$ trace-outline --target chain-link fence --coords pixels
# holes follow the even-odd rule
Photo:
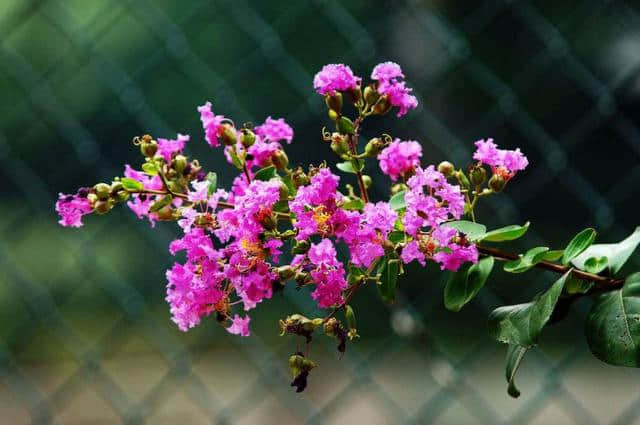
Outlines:
[[[132,136],[147,132],[169,138],[177,132],[193,134],[188,150],[229,183],[233,176],[220,154],[205,147],[195,107],[210,98],[219,112],[240,122],[260,122],[268,115],[286,118],[297,130],[289,158],[305,165],[331,155],[318,136],[325,121],[322,99],[311,90],[312,75],[326,62],[346,62],[361,76],[383,59],[400,62],[422,106],[401,120],[379,119],[364,133],[384,130],[399,138],[420,140],[429,164],[447,158],[460,165],[468,163],[474,140],[492,135],[505,147],[521,146],[533,163],[510,187],[506,195],[479,210],[492,225],[534,221],[526,239],[512,250],[535,244],[559,247],[586,224],[600,229],[600,240],[620,240],[639,222],[635,211],[640,173],[640,5],[615,1],[554,2],[536,1],[427,2],[243,1],[106,0],[102,1],[24,0],[0,3],[0,172],[3,182],[0,223],[0,416],[6,424],[392,423],[638,424],[637,371],[603,365],[589,356],[580,325],[589,303],[579,303],[566,321],[548,328],[540,348],[529,353],[520,372],[521,399],[508,399],[503,373],[504,348],[487,338],[483,320],[495,305],[524,301],[552,278],[536,271],[516,279],[497,272],[477,300],[456,315],[443,309],[441,292],[445,277],[435,270],[413,267],[403,280],[401,298],[394,306],[383,306],[373,291],[362,291],[355,303],[361,337],[341,359],[331,341],[314,341],[313,356],[319,365],[303,395],[290,389],[286,360],[299,341],[277,336],[276,319],[292,312],[317,313],[307,295],[289,289],[254,312],[252,338],[231,337],[211,322],[183,335],[170,324],[164,298],[164,270],[170,265],[167,244],[177,233],[169,224],[152,230],[123,210],[100,219],[90,218],[81,232],[58,228],[53,208],[56,193],[119,175],[123,162],[139,161],[129,143]],[[373,196],[383,198],[386,183],[377,180]]]

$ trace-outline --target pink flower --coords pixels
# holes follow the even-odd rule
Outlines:
[[[417,98],[410,94],[413,89],[406,87],[405,82],[400,80],[405,77],[398,63],[386,62],[380,64],[375,67],[372,73],[371,79],[378,80],[377,90],[380,95],[387,96],[388,100],[391,105],[399,108],[396,116],[400,117],[406,114],[409,109],[415,109],[418,104]]]
[[[439,251],[432,257],[436,262],[440,263],[442,270],[457,271],[460,266],[465,262],[477,263],[479,254],[475,245],[467,243],[462,244],[453,241],[459,236],[457,231],[450,227],[439,226],[432,234],[433,239],[439,243]]]
[[[341,236],[348,244],[351,257],[351,261],[354,265],[368,267],[377,259],[384,255],[384,249],[382,245],[387,238],[389,233],[393,230],[397,215],[386,202],[379,202],[375,204],[371,203],[366,204],[363,213],[360,218],[359,223],[355,225],[355,232],[350,233]]]
[[[246,337],[250,335],[249,325],[250,321],[250,317],[248,315],[243,318],[236,314],[232,320],[232,324],[226,329],[229,333]]]
[[[401,258],[405,264],[409,264],[411,261],[416,260],[423,266],[426,266],[426,262],[425,255],[422,251],[420,251],[418,242],[414,240],[407,243],[402,251]]]
[[[167,163],[169,163],[174,155],[182,152],[185,146],[186,142],[190,140],[190,136],[186,135],[178,134],[176,140],[170,139],[166,139],[158,138],[158,154],[164,158]]]
[[[275,152],[281,149],[281,145],[276,142],[265,142],[259,139],[252,145],[248,149],[248,153],[251,155],[252,159],[248,161],[249,168],[256,167],[262,167],[266,166],[271,158]]]
[[[225,117],[221,115],[214,115],[211,108],[212,106],[211,102],[207,101],[204,105],[198,107],[202,124],[205,131],[205,138],[211,147],[215,147],[219,146],[218,136],[223,121]]]
[[[322,95],[331,94],[337,91],[344,91],[357,88],[361,82],[361,78],[354,75],[351,69],[347,66],[343,64],[327,64],[314,77],[314,87],[318,93]]]
[[[404,78],[404,75],[399,65],[390,61],[386,61],[388,62],[381,63],[375,66],[373,70],[371,75],[371,79],[375,80],[384,81],[389,81],[393,79]]]
[[[499,174],[507,180],[515,176],[516,172],[523,170],[528,166],[528,159],[522,153],[519,148],[515,150],[507,150],[499,149],[495,143],[493,143],[493,139],[490,138],[485,140],[480,140],[475,142],[476,150],[473,155],[473,159],[490,166],[494,174]]]
[[[338,194],[337,189],[339,177],[335,175],[327,168],[320,168],[316,174],[312,177],[309,185],[300,187],[294,199],[290,202],[289,207],[296,215],[296,221],[294,225],[298,230],[297,240],[303,240],[314,234],[319,234],[325,237],[335,234],[336,226],[340,225],[342,229],[346,230],[346,223],[351,219],[351,215],[337,207]]]
[[[294,134],[292,128],[287,124],[283,118],[277,119],[272,119],[270,115],[262,125],[255,127],[254,132],[263,140],[268,140],[272,142],[277,142],[284,139],[289,145],[291,143]]]
[[[65,227],[80,227],[83,225],[82,220],[82,216],[92,212],[92,208],[90,203],[86,196],[88,192],[85,188],[75,195],[68,195],[60,193],[55,206],[57,212],[60,216],[59,224]]]
[[[389,175],[394,182],[399,177],[412,170],[419,165],[419,159],[422,155],[421,145],[415,141],[400,141],[400,139],[396,139],[378,155],[379,165],[384,174]]]
[[[342,293],[348,286],[345,277],[345,272],[342,263],[337,260],[337,254],[332,242],[328,239],[323,239],[317,244],[312,244],[307,256],[314,267],[310,273],[313,280],[316,284],[316,288],[312,293],[312,298],[316,300],[319,307],[324,308],[341,305],[345,302]]]

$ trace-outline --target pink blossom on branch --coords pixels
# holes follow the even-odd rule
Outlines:
[[[256,126],[254,129],[255,133],[263,140],[267,140],[273,142],[277,142],[283,140],[290,144],[294,135],[293,129],[287,124],[283,118],[274,119],[269,116],[262,125]]]
[[[208,101],[203,105],[198,107],[198,111],[200,112],[200,117],[205,133],[205,138],[209,145],[213,147],[216,147],[220,145],[218,138],[222,124],[225,119],[225,117],[221,115],[215,115],[212,111],[212,103]]]
[[[318,93],[322,95],[331,94],[337,91],[345,91],[357,88],[360,84],[361,78],[354,75],[351,69],[347,66],[343,64],[327,64],[315,75],[313,83],[314,87]]]
[[[92,212],[91,204],[87,198],[86,189],[83,192],[75,195],[67,195],[60,192],[58,200],[55,205],[56,211],[60,216],[59,224],[65,227],[80,227],[83,225],[81,217]]]
[[[378,155],[379,165],[384,174],[389,175],[394,182],[401,176],[412,171],[415,167],[419,165],[422,154],[422,147],[417,141],[400,141],[400,139],[396,139]]]

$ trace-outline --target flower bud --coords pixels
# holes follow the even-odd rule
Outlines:
[[[89,201],[91,206],[93,207],[98,200],[98,198],[96,194],[94,193],[89,193],[87,196],[88,201]]]
[[[357,88],[350,89],[347,93],[350,101],[354,104],[359,103],[362,99],[362,91],[360,86],[355,87]]]
[[[379,138],[372,138],[365,146],[364,151],[365,155],[369,157],[376,157],[385,147],[385,143]]]
[[[108,200],[99,200],[95,203],[94,207],[94,211],[98,214],[105,214],[110,211],[110,210],[112,206],[111,202]]]
[[[488,185],[494,192],[501,192],[506,184],[506,180],[501,176],[497,174],[494,174],[490,179]]]
[[[113,181],[110,187],[110,191],[112,195],[113,195],[123,190],[123,186],[121,182],[119,181]]]
[[[403,183],[395,183],[391,188],[391,194],[394,195],[402,191],[407,189],[407,185]]]
[[[173,159],[172,164],[172,166],[175,170],[178,173],[182,174],[188,163],[187,158],[183,155],[178,155]]]
[[[289,164],[289,160],[287,155],[286,154],[283,149],[278,149],[278,150],[274,152],[271,158],[273,164],[278,171],[283,171],[287,168]]]
[[[379,115],[383,115],[387,113],[391,108],[392,106],[387,96],[385,95],[378,99],[376,103],[373,108],[373,113]]]
[[[473,185],[477,187],[477,186],[481,186],[486,180],[487,174],[485,168],[481,166],[473,166],[470,171],[470,180]]]
[[[305,285],[309,280],[310,276],[310,274],[306,272],[297,272],[295,276],[295,280],[298,285],[301,286]]]
[[[219,136],[224,145],[229,146],[235,145],[237,141],[237,134],[236,130],[232,125],[228,123],[224,123],[221,128]]]
[[[308,176],[306,175],[301,167],[298,167],[292,174],[292,181],[296,189],[302,186],[304,186],[308,185],[310,181]]]
[[[287,185],[283,182],[281,182],[279,189],[279,199],[282,200],[287,200],[289,196],[289,189]]]
[[[177,181],[169,181],[168,183],[168,187],[171,192],[177,193],[181,193],[183,188]]]
[[[444,175],[446,177],[450,177],[453,173],[455,171],[455,167],[454,166],[451,162],[447,161],[442,161],[438,166],[438,171]]]
[[[301,240],[296,242],[296,243],[292,249],[292,253],[295,254],[305,254],[310,248],[310,243],[306,240]]]
[[[346,137],[339,133],[334,133],[332,136],[332,140],[330,145],[331,149],[339,156],[342,157],[348,153],[350,148]]]
[[[368,189],[370,188],[372,184],[372,180],[370,176],[368,175],[362,175],[362,180],[364,185],[366,189]]]
[[[111,188],[108,184],[104,183],[99,183],[94,186],[94,188],[95,192],[99,200],[107,200],[110,196]]]
[[[461,171],[457,171],[453,173],[453,174],[459,182],[463,188],[469,189],[470,185],[469,181],[465,174]]]
[[[251,146],[255,143],[256,137],[255,133],[252,130],[245,128],[241,130],[241,132],[240,141],[245,148],[249,148]]]
[[[343,102],[343,95],[339,92],[333,92],[333,94],[327,94],[325,97],[325,101],[329,109],[334,111],[338,114],[340,114],[342,108]]]
[[[328,111],[328,115],[331,120],[336,121],[340,116],[337,112],[332,109],[329,109]]]
[[[167,221],[173,219],[173,209],[172,209],[170,204],[163,207],[159,210],[156,213],[159,220]]]
[[[295,276],[296,272],[291,266],[281,266],[276,269],[277,272],[280,279],[283,281],[289,280]]]
[[[142,137],[142,141],[140,144],[140,150],[142,154],[146,157],[151,158],[156,154],[158,147],[156,141],[151,139],[151,136],[147,135]]]
[[[330,319],[325,322],[323,326],[323,330],[326,335],[331,337],[335,337],[337,335],[336,333],[340,326],[339,322],[335,317],[331,317]]]
[[[369,85],[365,87],[364,92],[364,98],[367,104],[372,105],[374,105],[377,101],[379,97],[379,94],[373,85]]]

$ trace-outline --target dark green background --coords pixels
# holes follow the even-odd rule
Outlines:
[[[164,299],[164,272],[171,264],[167,243],[178,233],[172,224],[160,224],[153,230],[124,209],[103,217],[88,217],[82,231],[58,228],[53,207],[57,194],[120,174],[124,163],[138,164],[140,157],[130,144],[131,137],[148,132],[157,137],[174,137],[177,132],[191,134],[188,151],[229,184],[234,175],[221,153],[206,146],[195,107],[211,99],[215,111],[240,122],[262,122],[266,116],[285,117],[297,134],[288,151],[291,162],[306,165],[334,158],[319,133],[327,121],[322,98],[313,92],[312,77],[325,63],[344,62],[365,78],[376,63],[390,59],[401,64],[421,106],[398,121],[391,115],[368,122],[364,135],[388,134],[422,142],[424,165],[448,159],[462,167],[468,163],[475,139],[493,137],[505,148],[521,147],[532,163],[501,196],[480,207],[480,218],[492,226],[533,221],[528,235],[510,250],[541,244],[559,248],[584,226],[598,227],[600,241],[620,240],[640,222],[636,214],[640,177],[640,5],[631,1],[489,1],[471,2],[427,1],[385,2],[357,1],[47,1],[3,0],[0,11],[0,415],[13,423],[380,423],[633,423],[636,417],[637,371],[606,366],[591,358],[582,336],[582,320],[590,304],[581,302],[565,322],[546,330],[540,350],[528,354],[518,380],[524,394],[517,401],[507,398],[502,363],[505,349],[486,337],[485,318],[493,306],[524,301],[554,280],[552,276],[536,272],[515,277],[496,272],[483,295],[457,315],[443,310],[441,296],[444,277],[433,265],[425,270],[413,266],[402,280],[402,298],[396,306],[384,306],[372,290],[363,291],[355,303],[361,337],[340,360],[330,341],[313,345],[320,367],[310,377],[310,388],[300,397],[289,388],[285,360],[299,341],[277,337],[277,318],[296,311],[315,314],[307,294],[289,290],[252,312],[254,339],[233,338],[210,321],[185,335],[171,325]],[[384,199],[389,185],[370,162],[368,170],[375,178],[373,198]]]

